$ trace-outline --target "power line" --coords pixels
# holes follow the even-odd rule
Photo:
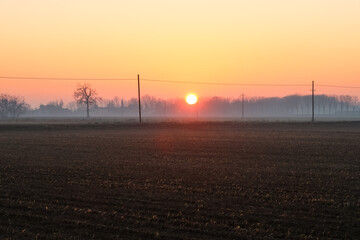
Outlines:
[[[347,86],[333,85],[318,85],[316,86],[322,87],[337,88],[349,88],[360,89],[360,87],[358,86]]]
[[[48,77],[23,77],[5,76],[0,76],[0,79],[8,79],[27,80],[46,80],[65,81],[106,81],[134,81],[137,79],[115,78],[74,78]]]
[[[141,81],[154,82],[174,83],[179,84],[191,84],[210,85],[214,85],[235,86],[262,86],[283,87],[287,87],[291,86],[300,87],[309,86],[305,84],[296,85],[286,84],[251,84],[231,83],[211,82],[207,82],[185,81],[173,81],[169,80],[149,79],[141,79]],[[51,77],[26,77],[6,76],[0,76],[0,79],[8,79],[29,80],[50,80],[69,81],[73,81],[77,80],[82,81],[86,80],[91,81],[135,81],[138,79],[134,79],[112,78],[61,78],[55,77],[57,78]]]
[[[243,83],[245,84],[239,83],[230,83],[212,82],[203,82],[185,81],[174,81],[166,80],[148,79],[142,79],[142,81],[155,82],[175,83],[184,84],[191,84],[210,85],[216,85],[235,86],[262,86],[281,87],[291,87],[289,86],[304,87],[309,85],[301,84],[296,85],[286,84],[253,84]]]
[[[186,81],[177,81],[154,79],[141,79],[141,81],[152,82],[174,83],[175,84],[187,84],[210,85],[234,86],[242,86],[265,87],[305,87],[309,84],[262,84],[240,83],[232,83],[212,82],[208,82]],[[0,79],[5,79],[28,80],[38,80],[61,81],[137,81],[137,79],[125,78],[73,78],[51,77],[34,77],[12,76],[0,76]],[[315,85],[319,87],[338,88],[347,88],[360,89],[360,86],[356,86],[334,85]]]

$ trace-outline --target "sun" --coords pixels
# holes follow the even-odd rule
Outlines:
[[[198,99],[197,96],[193,94],[189,94],[188,96],[187,94],[186,101],[189,105],[191,105],[196,104]]]

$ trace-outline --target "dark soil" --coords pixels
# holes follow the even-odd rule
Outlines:
[[[360,123],[237,123],[233,122],[219,123],[186,123],[110,124],[22,124],[0,125],[0,239],[225,239],[360,239]]]

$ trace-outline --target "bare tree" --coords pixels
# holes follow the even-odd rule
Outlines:
[[[78,104],[86,104],[87,116],[88,119],[89,117],[89,106],[92,105],[96,105],[96,103],[100,100],[101,100],[97,95],[96,90],[91,87],[90,85],[85,83],[86,84],[79,84],[73,95],[75,97],[74,98]]]
[[[142,107],[144,111],[144,113],[153,114],[155,113],[156,107],[158,101],[159,100],[154,97],[149,95],[146,95],[141,97],[142,105]]]
[[[77,110],[77,102],[71,101],[73,102],[69,102],[66,106],[67,108],[73,112]]]
[[[14,119],[18,118],[21,114],[25,113],[30,107],[25,101],[23,97],[11,96],[12,95],[2,94],[0,96],[0,117],[2,118],[6,118],[10,117]]]
[[[113,99],[109,100],[103,100],[103,103],[106,108],[110,109],[114,109],[119,108],[121,107],[120,102],[120,100],[118,96],[114,97]]]
[[[355,111],[356,110],[359,99],[357,96],[353,96],[352,99],[352,103],[353,111]]]
[[[59,109],[63,108],[64,104],[63,100],[61,98],[60,100],[52,101],[51,101],[46,105],[51,105],[56,107],[57,108],[61,108]]]

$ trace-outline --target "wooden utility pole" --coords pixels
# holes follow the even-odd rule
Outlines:
[[[315,92],[314,85],[314,81],[312,81],[312,122],[316,121],[315,120],[314,115],[315,110],[314,112],[314,90]]]
[[[244,95],[242,92],[242,119],[244,119]]]
[[[141,104],[140,89],[140,78],[138,73],[138,97],[139,111],[139,123],[143,122],[142,121],[141,114]]]

